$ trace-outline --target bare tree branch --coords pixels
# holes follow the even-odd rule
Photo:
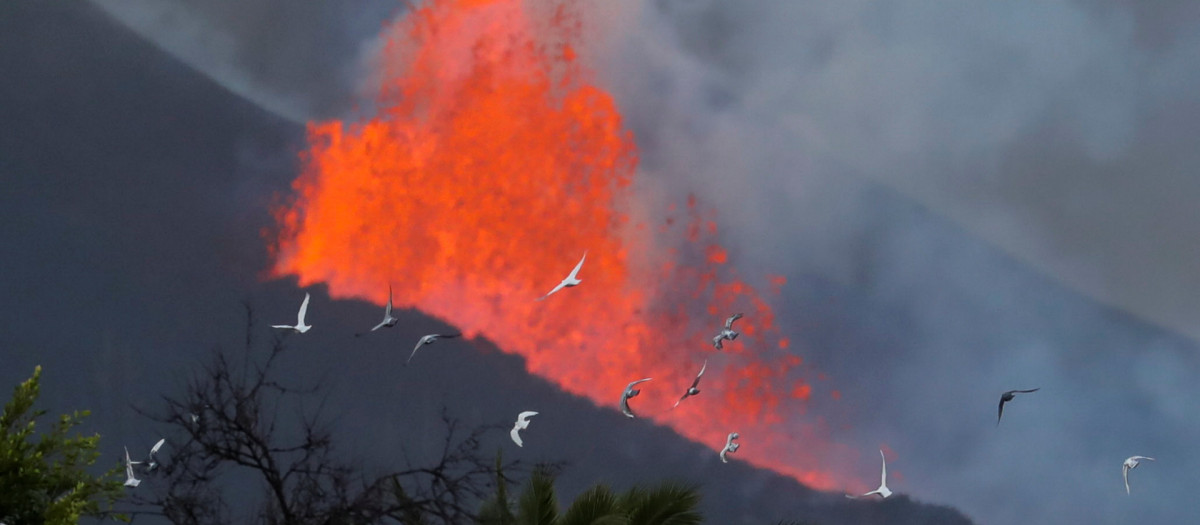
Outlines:
[[[503,473],[527,471],[517,461],[499,466],[481,452],[483,435],[502,428],[496,424],[464,431],[444,407],[440,416],[445,432],[437,459],[415,464],[405,455],[405,468],[375,475],[341,458],[336,451],[330,424],[325,418],[328,396],[322,395],[314,411],[305,411],[305,401],[322,392],[321,384],[307,387],[285,384],[274,378],[287,335],[274,337],[265,356],[254,358],[253,310],[246,304],[246,347],[238,365],[219,349],[187,380],[184,394],[164,394],[160,413],[138,409],[139,414],[172,428],[170,457],[159,458],[163,464],[149,490],[136,492],[129,516],[160,515],[177,524],[199,525],[235,522],[235,509],[257,508],[257,522],[269,524],[369,524],[382,523],[445,525],[472,522],[480,504],[499,482],[508,482]]]

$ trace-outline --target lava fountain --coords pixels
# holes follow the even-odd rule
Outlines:
[[[432,0],[387,27],[377,73],[380,84],[375,115],[362,121],[310,123],[303,167],[290,201],[275,210],[279,228],[272,245],[275,276],[296,275],[303,286],[324,281],[333,296],[385,302],[386,283],[405,283],[394,290],[397,307],[415,307],[459,327],[467,337],[487,337],[503,350],[523,356],[528,370],[602,406],[615,407],[621,389],[634,378],[653,377],[635,403],[641,415],[719,451],[728,432],[737,430],[745,444],[735,457],[828,490],[838,484],[819,459],[835,447],[819,423],[802,418],[811,390],[763,295],[737,276],[718,243],[716,218],[689,197],[684,206],[654,212],[636,199],[636,147],[610,94],[595,86],[576,53],[581,18],[563,6],[539,12],[517,0]],[[744,335],[718,352],[709,343],[726,316],[744,311],[738,326]],[[587,250],[581,285],[536,302],[566,275]],[[699,395],[671,409],[706,358],[710,361]],[[783,278],[771,277],[762,281],[777,294]]]

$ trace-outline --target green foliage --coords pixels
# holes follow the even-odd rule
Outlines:
[[[503,467],[502,452],[498,450],[495,466],[497,490],[493,498],[485,502],[479,513],[477,520],[481,525],[516,525],[516,519],[510,508],[507,490],[507,481],[503,473]]]
[[[426,521],[422,518],[420,508],[406,492],[397,474],[390,477],[392,495],[394,504],[401,509],[399,512],[401,521],[406,525],[425,525]]]
[[[695,525],[701,523],[702,517],[694,510],[699,502],[699,496],[696,489],[669,483],[665,483],[657,487],[646,489],[635,487],[622,495],[620,506],[627,511],[630,525]]]
[[[536,469],[519,499],[516,516],[509,511],[503,476],[498,475],[497,496],[485,504],[479,515],[481,525],[695,525],[702,522],[702,516],[695,510],[699,502],[699,492],[693,487],[667,483],[649,488],[635,487],[620,495],[614,493],[606,486],[599,484],[582,493],[559,515],[552,476],[548,470]]]
[[[556,525],[558,521],[557,501],[553,485],[553,477],[544,469],[534,469],[527,486],[519,499],[517,521],[518,525]]]
[[[122,483],[119,479],[120,469],[115,468],[97,478],[85,472],[98,458],[99,435],[85,436],[70,432],[90,413],[86,410],[60,416],[47,431],[37,434],[37,419],[45,415],[46,410],[35,410],[34,406],[40,391],[39,382],[41,369],[39,365],[30,379],[18,385],[0,417],[0,522],[11,524],[56,524],[77,523],[82,516],[106,516],[111,505],[122,493]]]
[[[625,525],[629,523],[629,519],[618,497],[606,486],[598,484],[586,491],[575,499],[563,515],[560,525]]]

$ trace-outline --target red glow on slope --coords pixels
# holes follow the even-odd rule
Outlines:
[[[295,202],[276,211],[281,231],[273,250],[276,276],[297,275],[302,286],[324,281],[333,295],[385,302],[383,283],[407,283],[395,288],[396,307],[416,307],[457,326],[469,337],[487,337],[505,351],[523,355],[530,371],[554,381],[565,390],[614,408],[621,389],[634,378],[653,377],[633,403],[639,414],[719,451],[728,431],[740,432],[744,445],[734,458],[782,472],[819,489],[836,486],[830,473],[818,471],[819,459],[834,446],[817,424],[800,420],[812,390],[799,376],[800,358],[786,352],[790,342],[779,334],[772,309],[760,292],[736,276],[728,251],[716,244],[717,222],[690,196],[682,216],[656,219],[657,228],[642,228],[634,206],[635,146],[610,95],[592,84],[572,45],[579,31],[579,20],[563,7],[545,17],[513,0],[436,0],[395,22],[383,54],[378,115],[366,121],[311,123],[304,171],[294,184]],[[719,353],[708,343],[730,313],[746,313],[735,327],[744,334]],[[568,273],[587,250],[579,286],[535,302]],[[670,410],[706,357],[711,359],[699,395]],[[785,279],[772,276],[768,285],[777,294]]]

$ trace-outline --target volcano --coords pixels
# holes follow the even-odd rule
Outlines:
[[[294,196],[276,210],[280,228],[274,241],[275,276],[298,276],[301,286],[326,283],[333,297],[366,299],[383,305],[388,284],[395,283],[395,304],[421,310],[523,357],[530,371],[601,406],[610,406],[627,382],[651,376],[638,412],[698,443],[721,444],[726,433],[737,431],[753,443],[739,457],[824,490],[846,485],[826,461],[843,454],[819,419],[804,417],[813,392],[801,356],[791,352],[768,300],[785,283],[782,277],[741,278],[720,243],[716,216],[693,198],[681,194],[678,206],[655,211],[637,197],[647,181],[638,180],[636,146],[611,96],[600,87],[579,55],[581,16],[564,5],[541,11],[516,0],[430,2],[400,18],[386,32],[387,40],[377,68],[381,79],[373,116],[359,121],[310,123],[302,174],[293,185]],[[674,410],[669,409],[704,359],[711,359],[705,395]],[[745,312],[737,327],[746,334],[719,353],[709,341],[734,312]],[[536,302],[587,252],[581,285]],[[834,392],[824,391],[822,402],[836,403]]]

